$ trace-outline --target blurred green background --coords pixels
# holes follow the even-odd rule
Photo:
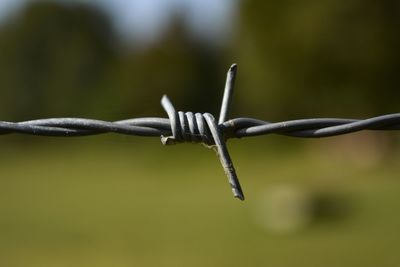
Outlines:
[[[157,138],[108,135],[66,139],[5,134],[0,140],[0,266],[372,266],[397,266],[400,261],[397,245],[400,241],[400,226],[399,134],[395,132],[362,132],[344,136],[313,140],[297,139],[275,135],[229,141],[229,148],[247,198],[244,203],[233,199],[225,176],[214,153],[199,145],[183,145],[163,147]],[[50,117],[79,117],[114,120],[146,116],[166,116],[158,103],[162,95],[167,93],[179,110],[208,111],[217,115],[227,68],[235,61],[239,67],[231,117],[253,117],[271,121],[313,117],[330,117],[365,118],[398,111],[400,56],[400,3],[394,0],[374,1],[252,1],[206,0],[58,1],[0,0],[0,120],[17,121]]]

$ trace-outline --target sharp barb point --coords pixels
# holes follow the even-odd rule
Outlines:
[[[245,199],[244,195],[236,194],[238,195],[233,196],[236,198],[242,201],[246,200]]]
[[[237,69],[237,65],[236,64],[232,64],[228,71],[227,75],[226,80],[223,97],[221,106],[220,110],[220,114],[218,122],[218,124],[221,124],[225,122],[228,118],[229,109],[232,101],[233,92],[236,74]]]

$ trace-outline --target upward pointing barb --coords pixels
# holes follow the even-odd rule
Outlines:
[[[233,64],[232,64],[227,73],[226,83],[225,86],[223,98],[221,106],[220,114],[218,124],[221,124],[225,122],[228,118],[228,114],[229,110],[232,100],[234,86],[236,77],[237,69],[237,64],[235,63]]]
[[[218,124],[216,122],[214,116],[208,113],[201,114],[199,113],[194,114],[191,112],[177,112],[170,101],[167,96],[163,96],[161,103],[168,115],[170,121],[172,136],[161,136],[161,140],[164,145],[168,145],[186,141],[187,142],[203,143],[209,147],[215,147],[222,166],[228,178],[234,197],[244,200],[244,195],[231,159],[225,142],[222,124],[226,121],[232,96],[237,67],[234,63],[228,71],[227,76],[223,99],[221,107],[221,111]]]

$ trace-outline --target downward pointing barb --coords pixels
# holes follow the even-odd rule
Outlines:
[[[204,116],[208,124],[216,146],[218,156],[226,174],[228,178],[229,183],[231,186],[234,197],[241,199],[239,200],[244,200],[244,195],[238,178],[232,161],[228,152],[226,144],[224,140],[221,135],[220,131],[215,121],[214,117],[210,114],[206,113]]]

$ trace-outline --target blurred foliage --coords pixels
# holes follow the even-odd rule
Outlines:
[[[120,42],[107,16],[92,6],[38,1],[30,4],[0,30],[0,85],[2,97],[1,114],[4,119],[15,120],[51,116],[89,116],[110,119],[143,115],[151,116],[164,114],[158,103],[162,94],[167,92],[180,110],[209,111],[216,113],[224,83],[224,73],[231,62],[238,61],[239,65],[238,89],[235,105],[240,114],[268,119],[283,119],[313,116],[370,116],[397,111],[397,100],[400,96],[399,84],[400,54],[398,50],[400,43],[400,9],[397,0],[374,1],[370,0],[336,1],[332,0],[296,2],[286,0],[277,2],[253,1],[241,1],[233,38],[223,46],[216,46],[193,36],[179,13],[171,20],[169,25],[158,41],[145,46],[136,46],[134,40],[129,47]]]
[[[49,3],[32,4],[28,7],[16,18],[3,28],[0,39],[0,84],[2,96],[0,111],[3,118],[12,119],[24,119],[45,116],[74,114],[85,111],[87,105],[95,97],[104,76],[108,70],[110,64],[115,56],[112,46],[113,33],[107,19],[96,10],[81,6],[65,6]]]
[[[134,49],[126,52],[119,57],[117,66],[111,70],[108,80],[107,88],[112,89],[108,91],[107,102],[114,102],[115,108],[129,117],[133,114],[146,115],[160,115],[165,116],[164,112],[159,106],[159,101],[163,94],[168,94],[179,110],[204,111],[208,110],[215,111],[219,103],[208,99],[216,100],[221,95],[224,82],[223,74],[225,71],[219,59],[219,49],[199,42],[191,36],[189,30],[185,26],[181,17],[177,15],[171,23],[168,29],[157,43],[144,48],[138,51]],[[117,97],[116,101],[112,99],[113,97]]]
[[[0,107],[1,116],[10,120],[20,120],[34,117],[57,116],[99,116],[103,118],[130,117],[134,115],[154,115],[162,112],[158,102],[163,93],[167,93],[183,108],[216,109],[217,104],[211,103],[207,98],[216,99],[222,92],[214,89],[223,87],[223,76],[216,77],[224,72],[218,59],[218,48],[199,42],[192,37],[179,16],[173,20],[169,29],[159,42],[138,51],[135,46],[124,50],[110,24],[109,19],[97,9],[84,5],[70,5],[45,2],[32,3],[20,14],[5,26],[0,33],[0,85],[3,103]]]
[[[243,69],[240,73],[240,83],[247,91],[239,90],[244,108],[255,114],[263,114],[277,118],[294,118],[308,116],[365,116],[398,111],[397,101],[400,96],[399,84],[400,56],[398,48],[400,44],[400,6],[397,0],[374,1],[357,0],[347,1],[327,0],[293,1],[285,0],[283,1],[242,1],[240,8],[240,19],[235,52],[240,57],[239,62]]]

